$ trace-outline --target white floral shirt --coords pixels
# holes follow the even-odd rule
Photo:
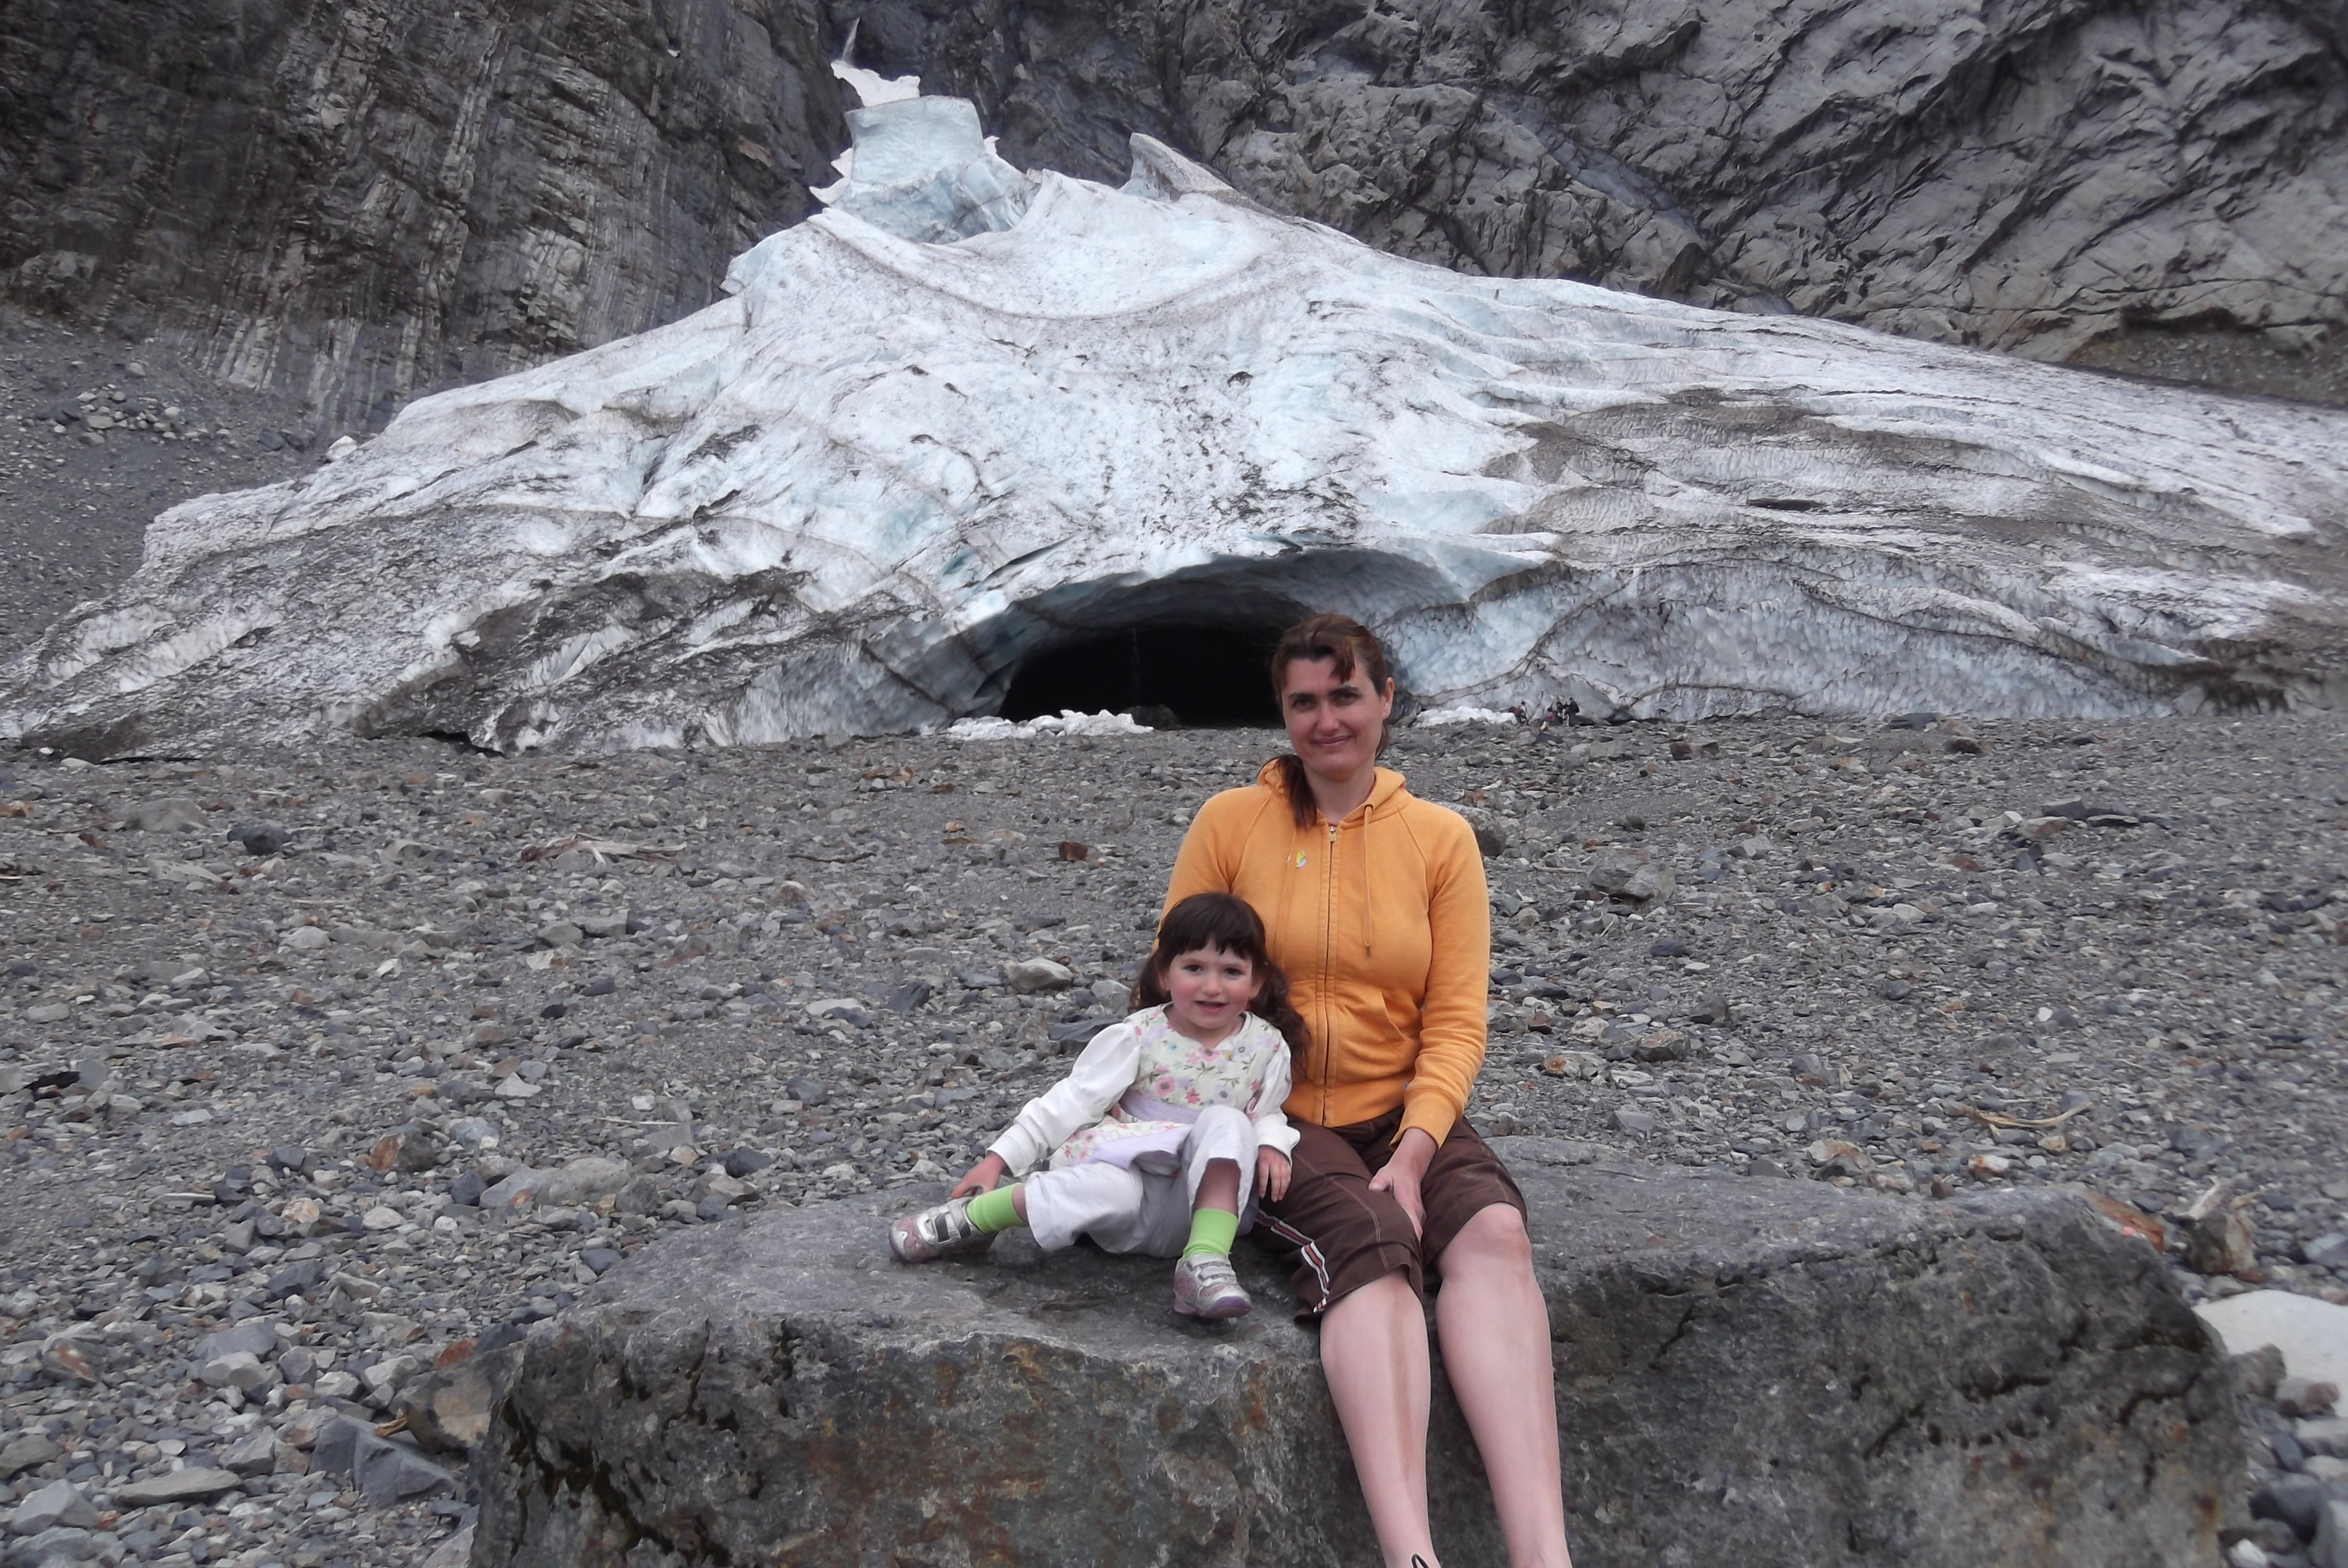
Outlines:
[[[1016,1177],[1047,1161],[1056,1169],[1098,1158],[1124,1159],[1138,1143],[1179,1145],[1189,1122],[1151,1116],[1147,1102],[1189,1109],[1228,1106],[1241,1110],[1254,1124],[1257,1145],[1290,1153],[1300,1137],[1281,1109],[1291,1090],[1291,1050],[1279,1030],[1253,1013],[1216,1046],[1203,1046],[1174,1030],[1160,1007],[1142,1009],[1097,1033],[1062,1082],[1030,1102],[991,1147]],[[1145,1102],[1129,1106],[1128,1095]]]

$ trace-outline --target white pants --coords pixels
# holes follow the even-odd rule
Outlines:
[[[1143,1154],[1130,1170],[1102,1160],[1036,1173],[1022,1182],[1028,1225],[1038,1245],[1047,1250],[1065,1249],[1084,1235],[1109,1253],[1177,1257],[1188,1242],[1198,1188],[1211,1161],[1231,1160],[1239,1171],[1238,1204],[1242,1216],[1249,1212],[1256,1151],[1252,1123],[1243,1112],[1228,1106],[1204,1109],[1177,1154]]]

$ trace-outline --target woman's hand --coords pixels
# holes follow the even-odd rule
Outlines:
[[[975,1195],[994,1190],[1008,1174],[1007,1165],[999,1154],[989,1153],[975,1164],[952,1189],[948,1197],[954,1199]]]
[[[1292,1163],[1286,1154],[1270,1148],[1259,1149],[1256,1165],[1255,1190],[1264,1199],[1276,1202],[1284,1197],[1289,1184]]]
[[[1412,1223],[1415,1234],[1424,1235],[1424,1206],[1419,1184],[1437,1148],[1433,1139],[1423,1129],[1412,1128],[1405,1132],[1385,1165],[1369,1181],[1370,1190],[1389,1192]]]

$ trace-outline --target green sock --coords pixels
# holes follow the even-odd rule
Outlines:
[[[1014,1199],[1019,1187],[1010,1184],[974,1196],[968,1201],[966,1213],[973,1225],[982,1232],[993,1234],[1009,1231],[1024,1224],[1014,1205]]]
[[[1182,1254],[1184,1257],[1207,1255],[1229,1255],[1238,1234],[1239,1219],[1235,1214],[1212,1208],[1201,1208],[1195,1211],[1189,1241]]]

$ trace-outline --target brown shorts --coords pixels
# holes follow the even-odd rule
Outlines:
[[[1402,1113],[1399,1109],[1370,1122],[1333,1129],[1303,1122],[1285,1198],[1262,1205],[1256,1235],[1297,1255],[1292,1285],[1301,1304],[1299,1320],[1316,1318],[1349,1293],[1396,1271],[1404,1272],[1414,1292],[1425,1299],[1427,1270],[1478,1211],[1496,1204],[1507,1204],[1525,1215],[1526,1203],[1505,1166],[1463,1117],[1439,1146],[1421,1183],[1426,1230],[1416,1234],[1399,1204],[1386,1192],[1370,1190],[1369,1180],[1388,1162]]]

